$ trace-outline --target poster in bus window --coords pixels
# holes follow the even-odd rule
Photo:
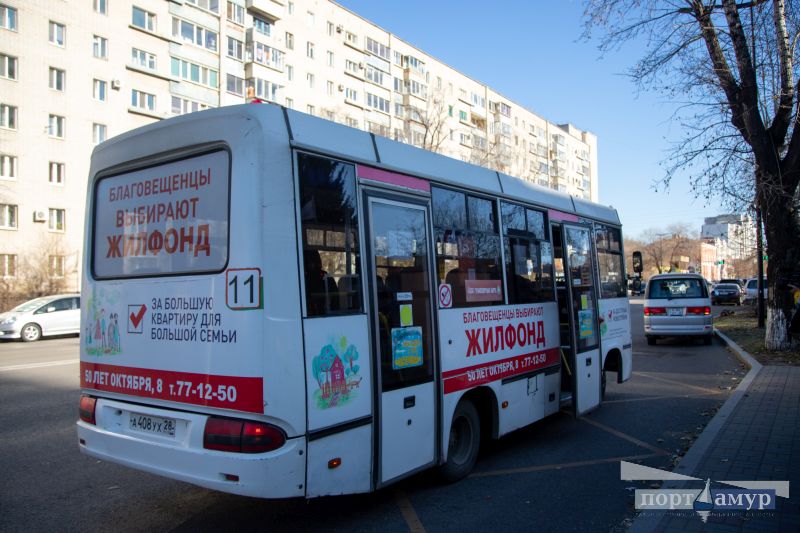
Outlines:
[[[580,339],[586,339],[591,337],[594,335],[593,326],[593,310],[578,310],[579,336]]]
[[[420,326],[392,328],[392,369],[399,370],[423,365],[422,329]]]

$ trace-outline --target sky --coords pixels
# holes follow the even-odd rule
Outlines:
[[[680,126],[670,119],[675,106],[656,93],[638,93],[635,86],[625,73],[639,57],[642,48],[630,44],[617,52],[599,54],[597,41],[582,41],[582,4],[577,0],[502,0],[474,2],[467,0],[406,0],[399,2],[368,0],[335,0],[341,5],[464,74],[488,86],[516,103],[557,124],[569,123],[598,136],[599,202],[617,208],[627,237],[636,237],[649,228],[664,230],[672,224],[685,223],[698,233],[705,217],[725,213],[718,200],[695,199],[686,176],[674,178],[667,193],[652,186],[665,175],[661,162],[666,159],[671,143],[679,138]]]

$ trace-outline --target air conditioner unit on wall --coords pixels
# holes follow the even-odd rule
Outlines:
[[[338,33],[342,33],[343,29],[343,26],[341,25],[337,25],[336,28],[336,32]]]
[[[119,79],[115,79],[111,81],[111,88],[115,90],[119,90],[121,87],[121,82]]]
[[[343,92],[344,90],[344,86],[343,84],[339,84],[338,87],[338,91]]]
[[[47,218],[47,213],[43,210],[35,210],[33,216],[34,222],[46,222]]]

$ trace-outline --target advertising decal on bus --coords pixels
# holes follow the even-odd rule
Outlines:
[[[512,306],[500,309],[496,308],[468,309],[440,311],[441,331],[457,332],[454,339],[442,338],[444,393],[451,393],[495,381],[533,372],[559,363],[559,337],[556,307],[554,303]]]

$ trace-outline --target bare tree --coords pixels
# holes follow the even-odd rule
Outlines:
[[[407,105],[408,118],[419,125],[418,128],[422,134],[421,144],[420,148],[435,152],[441,152],[442,145],[447,138],[449,132],[446,126],[448,115],[448,111],[444,95],[440,92],[434,92],[424,100],[424,104],[420,105]],[[405,131],[406,135],[413,139],[410,135],[411,131]],[[411,127],[406,121],[406,127]]]
[[[800,218],[795,208],[800,180],[800,128],[797,124],[800,86],[795,84],[798,73],[794,58],[800,26],[800,7],[795,0],[670,0],[587,0],[585,15],[585,37],[590,38],[595,29],[604,29],[600,49],[608,51],[628,41],[643,38],[648,42],[643,56],[629,72],[640,88],[656,88],[681,105],[676,114],[687,132],[667,162],[666,186],[677,170],[688,171],[697,194],[707,197],[721,195],[724,201],[740,208],[753,204],[763,216],[769,261],[768,276],[770,285],[765,343],[769,349],[789,349],[793,343],[787,327],[793,311],[789,283],[797,278],[800,267]]]

